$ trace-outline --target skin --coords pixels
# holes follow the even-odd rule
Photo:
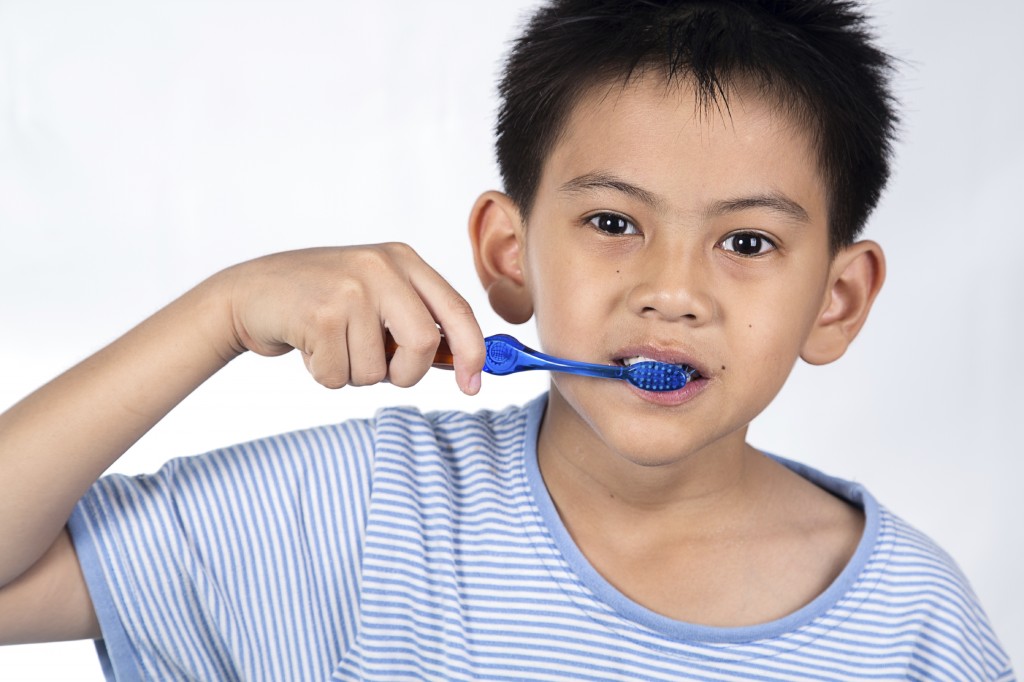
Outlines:
[[[665,615],[711,625],[747,625],[788,614],[820,593],[847,561],[862,530],[859,512],[774,463],[744,443],[747,425],[776,395],[797,357],[819,364],[839,358],[859,331],[885,275],[881,250],[871,242],[857,243],[828,258],[824,187],[803,133],[754,98],[731,97],[731,118],[695,117],[692,94],[651,80],[592,92],[582,99],[546,164],[528,228],[512,201],[496,191],[483,194],[470,215],[470,234],[477,269],[493,308],[512,323],[536,317],[544,350],[581,360],[615,363],[622,355],[642,354],[695,365],[704,376],[677,395],[655,399],[616,382],[555,375],[538,445],[542,474],[565,524],[594,567],[629,597]],[[484,337],[466,300],[405,244],[386,244],[288,252],[256,259],[219,272],[123,336],[0,415],[0,643],[99,637],[99,627],[65,524],[75,503],[103,471],[195,388],[244,351],[270,356],[298,350],[314,380],[330,388],[388,382],[411,387],[429,370],[442,326],[454,356],[456,383],[469,396],[479,392]],[[630,221],[627,234],[607,234],[589,221],[600,212]],[[753,230],[776,247],[752,258],[735,252]],[[389,365],[384,356],[385,327],[400,345]],[[773,196],[772,206],[726,203]]]

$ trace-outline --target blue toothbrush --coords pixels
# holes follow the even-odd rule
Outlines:
[[[554,357],[529,348],[513,337],[502,333],[485,338],[486,358],[483,371],[500,376],[530,370],[546,370],[602,378],[622,379],[639,388],[651,391],[671,391],[681,389],[697,374],[697,370],[691,367],[653,361],[641,361],[628,366],[593,364]],[[433,366],[446,369],[454,369],[452,351],[443,337],[434,359]],[[388,332],[385,348],[388,359],[393,355],[398,346]]]

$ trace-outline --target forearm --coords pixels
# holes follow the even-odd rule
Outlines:
[[[183,296],[105,348],[63,374],[0,415],[0,586],[5,585],[31,566],[52,545],[78,499],[113,462],[193,390],[222,367],[240,350],[231,337],[230,311],[209,281]]]

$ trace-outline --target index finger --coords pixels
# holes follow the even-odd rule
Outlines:
[[[420,261],[422,267],[409,269],[410,283],[420,296],[431,315],[440,326],[453,355],[457,383],[462,391],[468,395],[474,395],[479,391],[481,373],[485,358],[484,337],[471,306],[444,278],[425,262]]]

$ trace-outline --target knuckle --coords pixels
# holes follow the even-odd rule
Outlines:
[[[315,368],[315,360],[309,367],[314,379],[320,384],[329,389],[339,389],[345,386],[349,383],[349,376],[343,369],[333,368],[327,370]]]
[[[320,377],[316,377],[318,383],[329,389],[336,390],[348,385],[347,377],[335,374]]]
[[[409,244],[402,242],[387,242],[380,245],[381,249],[390,255],[395,258],[405,258],[417,256],[415,251]]]
[[[417,355],[422,355],[433,354],[436,350],[440,342],[440,332],[437,328],[431,329],[428,328],[414,334],[408,339],[404,345],[413,353]]]
[[[309,313],[307,324],[309,329],[312,330],[314,338],[326,339],[333,339],[341,336],[346,324],[345,319],[333,306],[317,306]]]
[[[378,275],[385,272],[394,270],[398,254],[396,247],[389,243],[382,243],[365,246],[358,249],[353,255],[350,265],[357,271],[373,275]]]
[[[370,289],[365,282],[360,279],[351,277],[346,277],[337,283],[337,295],[347,300],[361,299],[366,297]]]
[[[473,317],[473,309],[469,302],[462,296],[456,292],[452,292],[449,296],[447,302],[448,308],[458,315]]]
[[[423,374],[415,375],[403,373],[404,374],[393,374],[390,378],[390,382],[394,385],[401,388],[407,388],[416,384],[422,378]]]
[[[387,377],[387,366],[382,364],[369,367],[353,370],[350,383],[355,386],[367,386],[376,384],[381,382]]]
[[[351,266],[355,272],[366,273],[372,275],[377,275],[391,268],[391,259],[384,245],[376,245],[360,249],[353,254]],[[358,284],[362,285],[361,281],[354,279]]]
[[[352,310],[356,310],[370,298],[369,287],[357,278],[344,278],[339,280],[309,287],[303,291],[303,299],[297,302],[294,314],[304,327],[314,333],[332,333],[345,328]]]
[[[486,347],[482,344],[475,344],[472,348],[465,352],[464,356],[467,362],[472,366],[483,366],[486,358]]]

